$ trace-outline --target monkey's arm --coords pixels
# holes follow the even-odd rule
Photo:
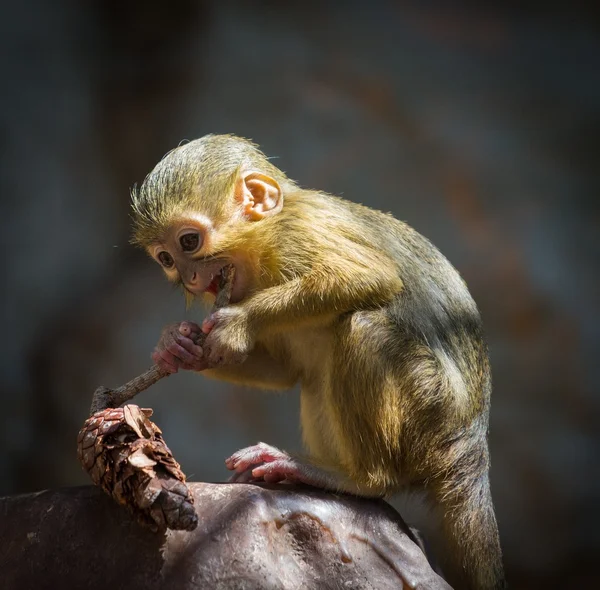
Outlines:
[[[234,383],[263,389],[284,390],[292,388],[297,381],[297,377],[283,364],[272,357],[259,343],[250,353],[245,361],[240,364],[228,365],[202,371],[201,374],[211,378],[228,381]]]
[[[330,252],[322,253],[323,259],[315,263],[308,273],[270,288],[264,289],[239,304],[247,313],[253,328],[261,331],[279,325],[285,326],[303,319],[333,313],[342,313],[358,307],[378,307],[390,301],[403,287],[396,263],[388,257],[366,247],[354,244],[352,253]]]
[[[236,362],[239,357],[249,353],[260,336],[298,326],[355,309],[375,308],[389,303],[402,289],[402,282],[399,276],[397,265],[390,259],[365,247],[355,246],[353,256],[347,257],[329,251],[328,259],[314,264],[308,273],[277,285],[260,290],[247,299],[216,311],[203,324],[202,330],[210,333],[206,342],[210,361],[213,366],[229,365]]]

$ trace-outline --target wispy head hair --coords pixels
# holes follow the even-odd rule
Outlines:
[[[131,192],[133,219],[133,243],[144,246],[157,241],[175,217],[191,212],[202,213],[214,221],[231,211],[231,198],[235,184],[241,172],[252,169],[266,173],[283,185],[290,183],[285,174],[273,165],[253,142],[231,135],[209,135],[179,146],[167,154],[148,175],[139,188],[134,187]]]

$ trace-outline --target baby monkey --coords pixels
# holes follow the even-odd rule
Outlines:
[[[487,436],[491,385],[487,351],[478,310],[458,272],[426,238],[392,216],[321,192],[303,189],[273,165],[252,142],[230,135],[210,135],[171,150],[133,193],[134,239],[160,265],[169,280],[182,286],[187,299],[215,299],[220,270],[232,263],[236,270],[230,305],[215,312],[200,326],[188,321],[166,327],[151,358],[169,373],[183,368],[244,385],[279,390],[301,384],[301,425],[310,462],[303,462],[263,442],[235,453],[226,462],[234,481],[301,482],[327,489],[377,498],[414,485],[423,488],[442,514],[452,579],[460,588],[487,589],[504,587],[500,545],[490,491]],[[203,348],[193,343],[200,330],[208,335]]]

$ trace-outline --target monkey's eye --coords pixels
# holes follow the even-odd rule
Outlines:
[[[174,261],[172,257],[169,253],[165,251],[161,251],[157,256],[157,257],[159,261],[163,266],[167,268],[171,268],[174,264]]]
[[[198,233],[189,233],[181,236],[179,241],[182,249],[184,251],[190,252],[195,250],[198,248],[200,241],[200,237]]]

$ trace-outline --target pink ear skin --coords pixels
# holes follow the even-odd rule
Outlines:
[[[240,180],[240,185],[237,192],[242,205],[244,215],[251,221],[258,221],[268,216],[276,214],[283,208],[283,195],[280,187],[276,180],[264,174],[256,172],[246,172]]]

